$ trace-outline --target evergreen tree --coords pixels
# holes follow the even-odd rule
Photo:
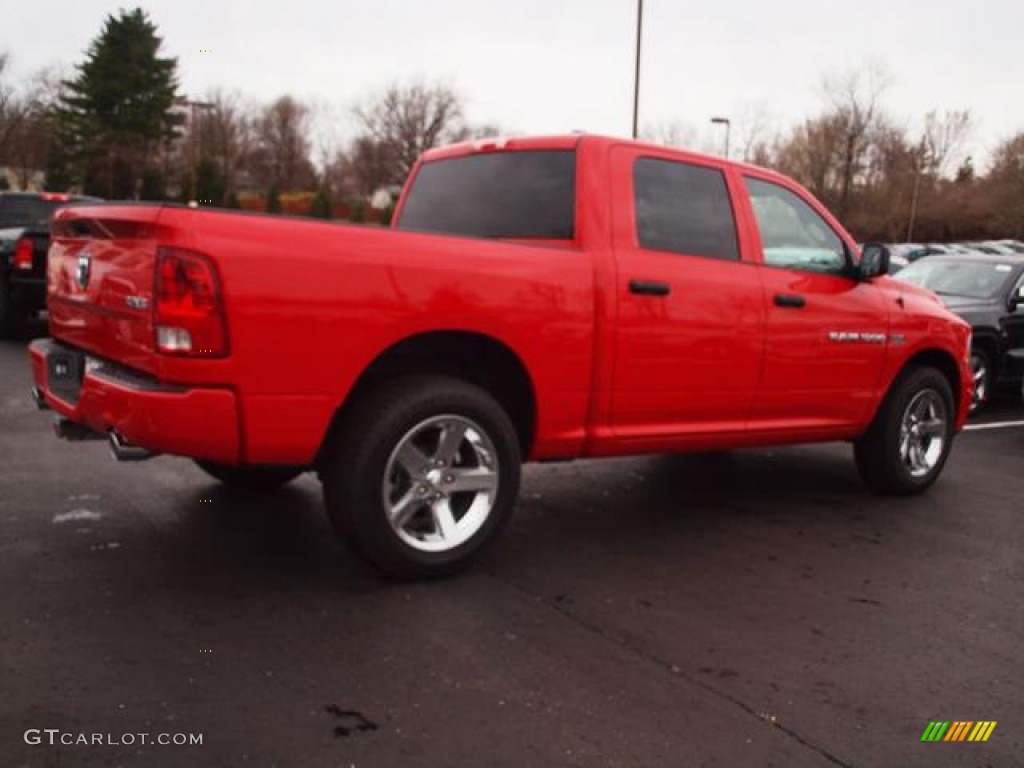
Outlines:
[[[226,193],[226,184],[222,173],[216,161],[208,157],[203,157],[198,164],[196,172],[196,189],[195,198],[200,205],[213,206],[219,206],[223,205]]]
[[[135,197],[135,179],[162,144],[174,137],[183,117],[171,111],[177,96],[176,59],[158,56],[162,41],[154,25],[143,10],[138,8],[107,17],[99,35],[91,44],[84,61],[77,66],[77,77],[64,83],[65,93],[61,98],[61,118],[68,131],[70,148],[84,171],[85,192],[111,198]]]
[[[366,221],[366,207],[364,202],[361,200],[356,201],[352,209],[350,220],[355,223],[362,223]]]
[[[66,149],[66,140],[59,130],[51,141],[47,151],[45,168],[44,190],[51,192],[64,193],[72,186],[75,180],[73,176],[69,158]]]
[[[141,186],[139,198],[146,201],[163,201],[167,200],[166,180],[164,175],[160,170],[153,168],[147,168],[142,175]]]
[[[271,184],[267,194],[265,212],[278,214],[282,212],[282,207],[278,189],[276,184]]]
[[[180,202],[184,203],[188,203],[195,199],[194,195],[195,189],[195,180],[191,170],[186,170],[182,176],[179,197]]]
[[[331,219],[333,215],[332,204],[329,190],[326,184],[322,184],[313,199],[309,212],[309,216],[313,218],[327,219]]]

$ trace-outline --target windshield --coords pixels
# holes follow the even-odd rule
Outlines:
[[[574,239],[575,197],[575,152],[571,150],[549,150],[545,151],[514,151],[471,155],[426,163],[419,169],[397,225],[399,229],[488,238],[566,240]]]
[[[1010,278],[1013,271],[1013,265],[987,261],[941,261],[925,259],[914,263],[900,271],[893,277],[897,279],[929,289],[940,295],[957,296],[980,299],[990,298],[997,295]]]
[[[63,203],[59,201],[49,200],[27,195],[0,196],[0,228],[27,227],[44,227],[48,226],[52,212]]]

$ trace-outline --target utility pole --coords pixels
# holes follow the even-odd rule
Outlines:
[[[634,97],[633,105],[632,138],[637,140],[638,136],[638,114],[640,79],[641,53],[643,10],[643,0],[638,0],[637,13],[635,55]]]

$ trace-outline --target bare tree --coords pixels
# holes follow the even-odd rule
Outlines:
[[[290,95],[285,95],[266,107],[255,121],[255,145],[250,155],[251,168],[258,184],[275,184],[282,189],[308,188],[312,185],[315,175],[310,158],[310,144],[309,109]]]
[[[929,170],[937,176],[944,176],[948,173],[950,166],[959,164],[959,152],[971,130],[971,118],[968,110],[954,110],[941,113],[930,111],[925,117],[925,121],[922,142]]]
[[[665,146],[694,149],[697,144],[697,132],[693,125],[676,120],[644,126],[639,134],[641,139]]]
[[[218,89],[209,93],[203,101],[208,106],[200,115],[193,133],[186,140],[196,144],[189,156],[209,158],[216,162],[224,179],[225,188],[229,191],[236,191],[245,160],[254,150],[255,134],[251,109],[237,92],[228,92]]]
[[[880,114],[880,99],[890,80],[880,68],[872,67],[864,71],[852,71],[836,77],[825,78],[824,85],[825,92],[832,105],[836,126],[842,134],[839,161],[839,185],[837,201],[838,214],[843,217],[849,209],[851,191],[857,175],[863,170],[869,147],[871,133]]]
[[[394,174],[389,183],[402,183],[421,153],[438,145],[463,138],[466,130],[461,99],[453,90],[445,86],[417,83],[407,86],[392,84],[381,94],[356,107],[354,113],[366,135],[386,150],[393,158]]]

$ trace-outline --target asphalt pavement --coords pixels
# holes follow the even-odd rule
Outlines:
[[[502,539],[472,572],[449,581],[411,585],[385,584],[346,551],[331,533],[314,477],[256,498],[231,494],[184,460],[164,457],[137,464],[116,464],[102,443],[66,444],[52,436],[49,414],[35,411],[28,396],[30,374],[23,340],[0,345],[0,765],[21,766],[283,766],[336,768],[390,766],[1024,766],[1024,558],[1024,424],[1024,410],[1011,392],[977,420],[1005,425],[962,434],[940,482],[925,496],[905,500],[872,496],[858,481],[848,445],[529,466],[515,518]],[[930,721],[997,721],[985,743],[920,741]],[[154,744],[162,736],[201,736],[202,744]],[[61,744],[97,734],[106,744]]]

